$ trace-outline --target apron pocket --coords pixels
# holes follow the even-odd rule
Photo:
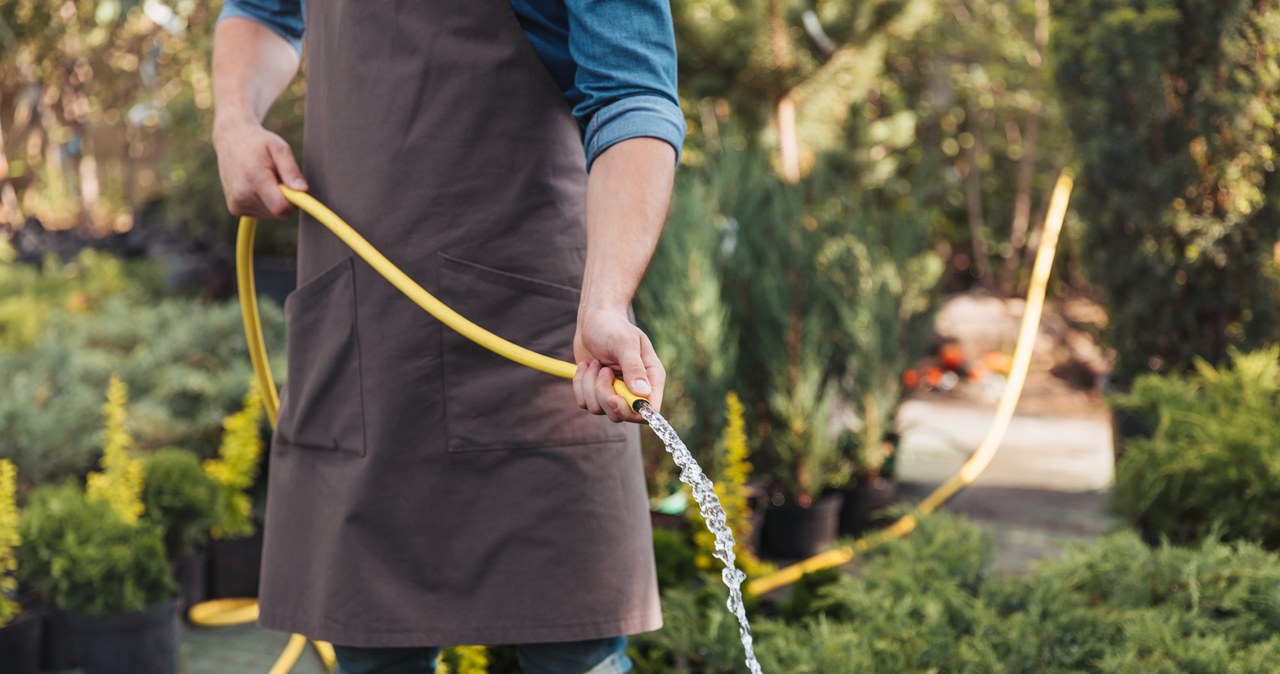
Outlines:
[[[565,447],[625,441],[625,428],[602,417],[589,415],[576,405],[571,382],[518,365],[481,347],[448,328],[443,334],[443,360],[448,447],[451,452]],[[571,361],[579,297],[578,289],[477,264],[439,252],[441,300],[471,321],[518,345],[555,358]]]
[[[346,258],[288,295],[285,304],[287,351],[287,371],[276,433],[285,444],[315,449],[365,453],[365,437],[359,343],[356,328],[356,310],[353,259]]]

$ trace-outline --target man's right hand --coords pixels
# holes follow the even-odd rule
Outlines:
[[[220,122],[214,125],[213,143],[217,156],[219,172],[228,210],[236,216],[269,217],[283,218],[293,213],[295,209],[284,197],[277,185],[282,183],[296,190],[305,191],[307,186],[289,145],[278,135],[267,130],[253,119],[236,122]]]

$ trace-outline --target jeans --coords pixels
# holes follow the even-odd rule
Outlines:
[[[603,639],[561,643],[527,644],[517,646],[517,656],[524,674],[625,674],[631,671],[633,665],[625,652],[627,641],[626,636]],[[337,658],[336,674],[434,674],[436,659],[441,649],[437,647],[390,648],[359,648],[334,645]]]

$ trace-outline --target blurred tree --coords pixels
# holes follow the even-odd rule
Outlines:
[[[683,97],[696,109],[695,126],[712,150],[719,144],[719,125],[731,116],[745,134],[745,142],[753,146],[763,139],[760,133],[769,122],[774,125],[772,141],[778,146],[781,174],[792,183],[800,178],[802,158],[797,120],[805,114],[805,104],[815,103],[816,112],[843,116],[859,90],[874,78],[876,58],[891,37],[910,33],[928,17],[927,0],[874,0],[858,3],[829,0],[675,0],[673,4]],[[847,79],[850,72],[865,74],[854,87]]]
[[[1280,106],[1280,2],[1273,0],[1077,0],[1054,5],[1061,28],[1055,47],[1066,118],[1078,142],[1082,183],[1076,207],[1088,226],[1085,241],[1089,274],[1106,298],[1111,316],[1104,336],[1119,353],[1115,376],[1122,385],[1147,368],[1158,371],[1187,369],[1197,355],[1219,364],[1232,346],[1247,350],[1277,339],[1277,272],[1274,258],[1280,185],[1275,172]]]
[[[680,51],[682,92],[691,118],[688,157],[693,164],[722,147],[773,144],[787,151],[787,121],[793,116],[796,153],[784,151],[777,168],[789,180],[824,157],[843,167],[851,189],[879,190],[892,199],[913,196],[945,216],[938,234],[952,266],[951,287],[978,283],[999,294],[1019,293],[1028,274],[1036,229],[1054,179],[1070,155],[1070,140],[1062,124],[1049,64],[1050,17],[1048,0],[879,0],[861,3],[686,0],[673,4]]]
[[[833,135],[851,149],[843,160],[864,188],[883,187],[892,195],[915,194],[944,215],[941,238],[952,262],[952,287],[978,283],[993,292],[1007,295],[1021,292],[1030,268],[1036,234],[1033,224],[1041,221],[1054,178],[1070,154],[1070,140],[1060,121],[1060,111],[1049,75],[1050,14],[1048,0],[935,0],[930,23],[903,40],[890,42],[882,56],[881,74],[868,84],[865,95],[857,100],[841,135]]]
[[[233,219],[226,215],[209,138],[213,98],[208,56],[218,4],[181,0],[9,0],[0,6],[0,225],[19,226],[30,215],[52,228],[85,227],[99,231],[128,229],[133,223],[134,209],[162,197],[168,206],[163,212],[188,242],[209,245],[228,238]],[[272,123],[295,143],[300,135],[301,104],[297,88],[277,107]]]

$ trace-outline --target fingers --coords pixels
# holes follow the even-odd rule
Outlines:
[[[579,363],[573,379],[574,394],[578,406],[595,415],[604,415],[614,422],[630,421],[634,422],[643,420],[628,405],[626,401],[614,391],[615,372],[595,359],[586,363]]]
[[[600,367],[595,378],[595,394],[605,415],[613,422],[634,421],[639,418],[629,407],[624,399],[614,391],[614,384],[616,377],[612,369],[607,367]]]
[[[665,388],[666,373],[665,368],[659,359],[653,346],[648,336],[642,333],[641,353],[651,390],[647,397],[650,403],[655,410],[660,412]]]
[[[286,142],[278,136],[272,135],[266,143],[267,162],[266,171],[259,173],[256,187],[261,203],[271,215],[281,218],[289,216],[294,210],[293,205],[285,198],[278,185],[283,183],[295,189],[305,189],[306,184],[302,177],[292,153]]]
[[[278,136],[267,146],[274,164],[275,172],[279,179],[279,182],[295,190],[303,191],[307,190],[307,184],[288,144]]]
[[[649,396],[652,392],[645,361],[642,355],[643,345],[643,333],[638,333],[635,339],[617,354],[623,377],[623,381],[631,392],[640,396]]]
[[[575,396],[580,407],[592,414],[599,415],[605,414],[602,399],[597,395],[596,384],[602,369],[608,372],[608,368],[602,368],[598,360],[593,360],[587,363],[580,363],[574,379]]]

